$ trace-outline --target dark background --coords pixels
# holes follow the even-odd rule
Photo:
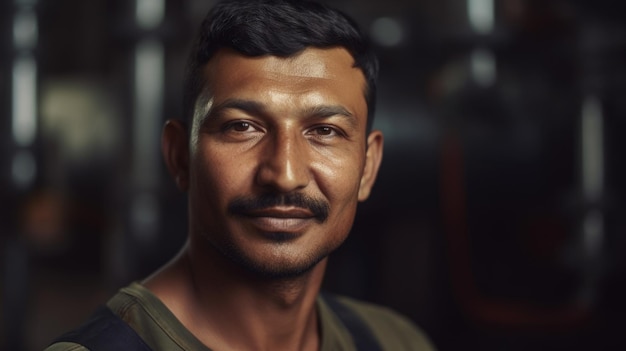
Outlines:
[[[623,326],[626,263],[625,168],[621,151],[626,145],[622,136],[626,121],[626,11],[620,1],[460,0],[390,0],[373,2],[343,0],[330,3],[352,15],[374,40],[382,65],[376,126],[386,134],[385,157],[371,200],[361,205],[351,237],[331,259],[325,284],[327,289],[393,307],[420,324],[440,350],[613,350],[626,348]],[[185,197],[177,192],[161,164],[158,144],[161,123],[180,114],[182,66],[194,29],[214,1],[104,0],[7,0],[0,3],[0,307],[0,348],[7,350],[40,350],[53,338],[83,320],[92,309],[128,282],[144,277],[177,252],[185,237]],[[15,130],[16,118],[28,122],[22,132]]]

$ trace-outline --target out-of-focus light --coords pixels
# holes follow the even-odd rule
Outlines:
[[[165,13],[165,5],[164,0],[136,0],[136,20],[139,26],[144,29],[152,29],[158,26],[162,21],[164,17]]]
[[[164,51],[163,46],[158,40],[146,40],[139,43],[136,49],[135,64],[135,105],[134,109],[135,121],[133,140],[134,146],[134,163],[135,181],[146,186],[152,186],[157,184],[160,164],[159,144],[161,125],[161,104],[163,100],[164,88]]]
[[[583,99],[581,111],[581,166],[582,190],[585,202],[593,204],[602,197],[604,189],[604,151],[603,147],[604,139],[603,113],[601,102],[597,97],[590,95]],[[590,303],[594,298],[594,288],[597,284],[598,272],[605,237],[604,216],[600,209],[593,209],[585,213],[582,224],[582,235],[583,261],[585,265],[585,275],[580,295],[583,302]]]
[[[157,39],[146,36],[135,46],[134,81],[133,141],[132,158],[133,167],[132,171],[134,187],[140,191],[133,196],[131,212],[131,218],[134,236],[142,243],[149,244],[155,240],[155,236],[158,232],[159,211],[157,197],[152,193],[159,182],[160,155],[158,149],[162,119],[161,111],[164,92],[165,72],[163,43]],[[165,0],[136,0],[136,21],[139,27],[146,30],[154,29],[160,25],[165,15]]]
[[[120,121],[117,102],[98,81],[65,78],[55,79],[48,78],[40,91],[40,106],[38,114],[39,118],[39,133],[55,140],[55,147],[68,162],[90,162],[99,157],[107,157],[115,154],[123,143],[119,125]]]
[[[21,146],[27,146],[33,143],[36,134],[37,124],[36,112],[37,100],[36,96],[37,90],[37,79],[36,81],[37,69],[35,59],[31,56],[21,56],[16,59],[13,66],[12,89],[13,94],[12,99],[12,129],[13,137],[16,143]]]
[[[372,39],[377,43],[381,45],[390,47],[395,46],[401,43],[404,37],[404,32],[400,23],[396,20],[392,18],[386,17],[382,17],[375,20],[372,24],[370,30]]]
[[[467,4],[468,18],[472,29],[477,33],[484,34],[491,32],[494,26],[494,0],[467,0]]]
[[[37,42],[38,35],[37,20],[35,12],[31,11],[21,11],[16,14],[13,23],[13,35],[14,47],[19,50],[28,49],[33,49]]]
[[[583,192],[587,200],[593,201],[598,199],[601,195],[603,191],[604,166],[603,135],[603,119],[600,101],[595,96],[588,96],[583,100],[581,120],[581,146],[582,182]]]
[[[14,156],[12,164],[12,175],[14,184],[20,187],[27,187],[32,184],[35,178],[37,168],[36,163],[34,157],[31,152],[26,150],[22,150],[17,153]]]
[[[497,74],[496,67],[496,61],[492,52],[484,49],[476,49],[472,51],[470,58],[470,70],[472,77],[477,84],[484,87],[490,86],[495,82]]]

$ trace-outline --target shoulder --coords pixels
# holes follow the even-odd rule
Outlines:
[[[382,306],[338,295],[337,300],[349,308],[360,317],[371,330],[381,344],[384,350],[404,350],[427,351],[435,351],[434,346],[425,333],[408,318],[389,308]]]
[[[117,350],[121,349],[130,350],[148,350],[145,343],[137,333],[126,321],[121,318],[118,310],[109,305],[116,301],[122,301],[122,305],[128,307],[136,303],[133,299],[126,297],[123,291],[129,288],[123,288],[105,305],[101,305],[85,322],[57,338],[45,351],[89,351],[90,349],[103,350]]]
[[[176,317],[157,297],[139,283],[133,283],[121,289],[84,324],[57,339],[46,351],[84,351],[105,349],[109,350],[163,350],[172,351],[195,350],[208,350]]]

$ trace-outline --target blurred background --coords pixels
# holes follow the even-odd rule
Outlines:
[[[626,203],[626,167],[620,152],[626,145],[622,132],[626,126],[626,12],[621,2],[604,0],[387,0],[383,2],[340,0],[329,2],[352,15],[373,40],[382,63],[376,126],[387,135],[383,166],[371,199],[361,206],[351,237],[331,259],[324,288],[393,307],[407,315],[425,330],[440,350],[613,350],[626,348],[622,317],[626,310]],[[159,143],[162,121],[181,114],[182,66],[196,27],[214,0],[3,0],[0,9],[0,350],[39,350],[64,331],[77,325],[120,287],[147,275],[178,251],[186,236],[185,196],[178,193],[162,166]]]

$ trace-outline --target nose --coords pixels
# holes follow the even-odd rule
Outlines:
[[[305,140],[298,133],[276,132],[261,150],[261,161],[256,176],[256,180],[259,185],[266,188],[272,188],[272,190],[285,193],[301,189],[307,186],[310,180],[310,172]]]

